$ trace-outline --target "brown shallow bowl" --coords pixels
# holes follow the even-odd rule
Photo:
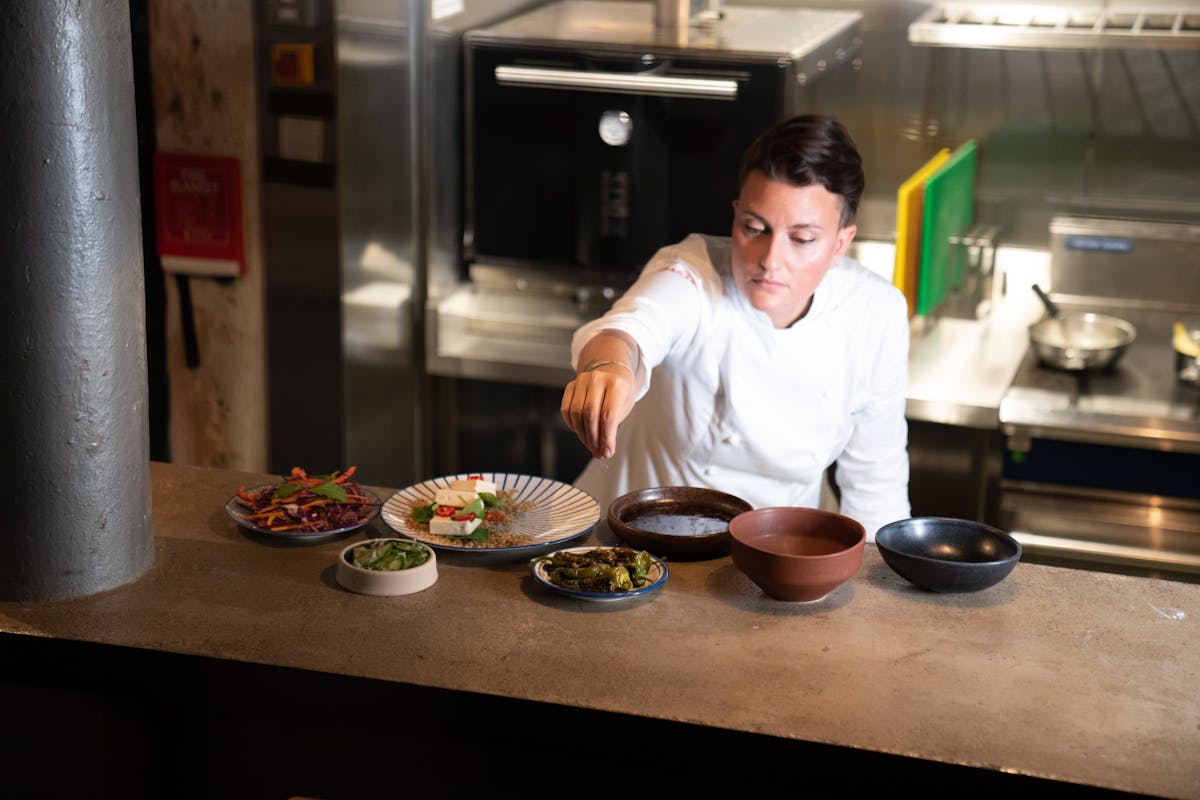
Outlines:
[[[862,565],[866,536],[864,526],[849,517],[819,509],[799,507],[769,507],[742,513],[730,522],[731,553],[734,564],[771,598],[792,602],[813,602],[823,598],[857,572]]]
[[[607,509],[606,519],[613,533],[630,545],[656,555],[689,558],[713,557],[728,554],[730,547],[729,520],[752,508],[748,502],[732,495],[713,490],[693,487],[655,487],[628,493],[614,500]]]

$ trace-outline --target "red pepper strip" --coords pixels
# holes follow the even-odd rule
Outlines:
[[[482,474],[473,474],[468,476],[469,481],[470,480],[482,480],[483,478]]]
[[[452,519],[455,521],[468,521],[472,520],[476,518],[476,514],[472,513],[462,514],[453,516]]]
[[[449,517],[454,515],[458,509],[452,506],[438,506],[435,510],[435,514],[440,517]]]

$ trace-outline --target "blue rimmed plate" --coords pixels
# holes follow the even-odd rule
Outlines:
[[[533,555],[589,533],[599,521],[600,511],[598,502],[589,494],[568,484],[545,478],[515,473],[463,473],[430,479],[396,492],[383,504],[382,517],[387,525],[398,533],[443,551],[502,554]],[[498,490],[508,493],[511,502],[526,504],[528,508],[517,517],[510,536],[498,537],[495,543],[488,542],[456,544],[429,533],[428,529],[411,520],[410,514],[412,507],[431,504],[439,489],[448,488],[452,480],[467,479],[472,475],[481,475],[482,479],[496,484]]]
[[[531,569],[536,582],[556,592],[578,599],[596,602],[618,602],[644,596],[659,589],[666,582],[669,573],[666,563],[651,554],[652,564],[647,574],[650,583],[626,592],[591,592],[575,590],[557,585],[550,580],[548,561],[541,559],[533,562]],[[615,549],[608,547],[583,546],[563,549],[554,552],[581,553],[593,551]],[[550,558],[555,554],[550,552],[546,557]]]

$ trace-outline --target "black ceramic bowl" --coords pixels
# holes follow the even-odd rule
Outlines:
[[[728,554],[730,549],[729,521],[738,515],[751,509],[750,504],[741,498],[714,490],[692,487],[654,487],[629,493],[618,498],[609,505],[606,518],[612,532],[631,546],[648,551],[654,555],[701,559]]]
[[[981,523],[959,519],[936,517],[915,517],[886,524],[876,534],[875,542],[885,562],[899,575],[917,586],[936,592],[968,592],[982,590],[998,583],[1008,576],[1019,560],[1022,552],[1021,544],[1007,533]]]

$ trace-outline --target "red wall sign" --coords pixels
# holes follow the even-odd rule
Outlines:
[[[240,274],[244,271],[240,164],[237,158],[176,154],[157,152],[154,156],[154,175],[157,248],[167,270],[173,268],[166,263],[172,256],[195,267],[178,266],[178,271],[220,274]],[[203,261],[216,262],[207,265]]]

